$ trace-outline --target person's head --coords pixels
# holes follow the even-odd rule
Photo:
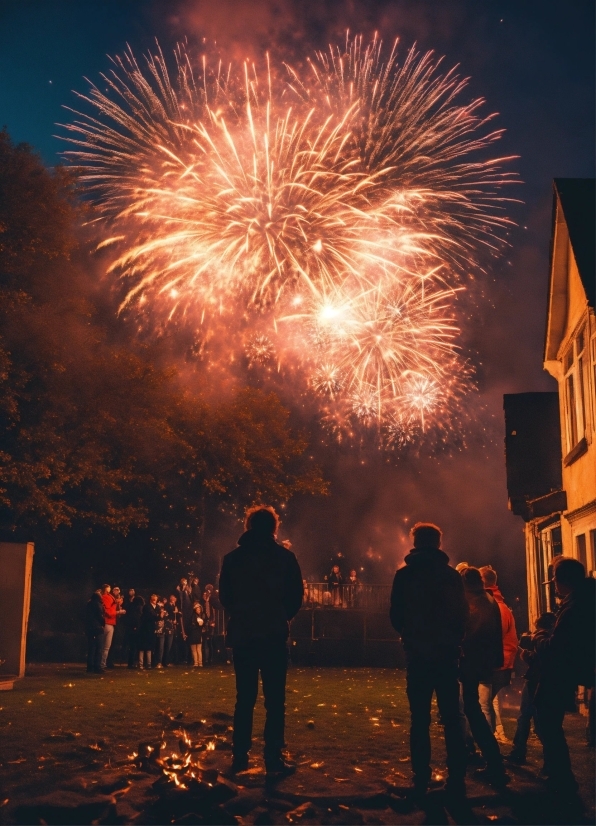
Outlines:
[[[441,544],[442,532],[439,527],[432,523],[427,523],[419,522],[414,525],[410,532],[411,537],[413,542],[414,548],[428,547],[439,548]]]
[[[460,573],[464,583],[464,587],[467,592],[473,593],[484,592],[484,584],[479,569],[474,567],[469,566]]]
[[[339,565],[335,564],[332,568],[332,572],[335,574],[339,574],[340,573],[340,569]]]
[[[195,613],[200,614],[202,613],[202,606],[200,602],[199,601],[195,601],[193,605],[193,610],[194,608]]]
[[[497,574],[495,570],[489,564],[480,568],[480,573],[485,587],[493,587],[497,585]]]
[[[585,570],[584,566],[580,561],[570,557],[561,556],[556,558],[553,564],[553,574],[556,591],[559,596],[567,596],[578,588],[585,579]]]
[[[121,592],[119,587],[118,586],[114,586],[112,590],[112,594],[115,598],[119,598],[121,596]]]
[[[187,586],[188,582],[187,578],[183,577],[180,580],[179,585],[181,588],[185,588]]]
[[[276,536],[280,522],[279,518],[273,507],[267,506],[255,506],[246,510],[245,521],[245,529],[253,531],[258,534],[265,536]]]
[[[468,562],[460,562],[455,566],[455,570],[459,573],[461,574],[463,570],[464,570],[470,566]]]
[[[169,597],[169,603],[173,605],[175,605],[177,602],[177,598],[175,594],[171,594]]]
[[[551,631],[554,627],[556,623],[556,614],[552,612],[543,612],[536,620],[535,625],[536,629],[540,630],[544,630]]]
[[[111,585],[109,584],[104,584],[101,589],[103,595],[104,594],[109,594],[111,591]]]
[[[207,584],[205,587],[205,591],[210,592],[208,593],[212,594],[214,590],[214,586],[211,584]]]
[[[93,596],[97,595],[101,596],[102,594],[102,590],[103,589],[99,588],[95,590]]]
[[[191,585],[196,586],[194,585],[198,585],[199,581],[199,579],[197,576],[193,576],[190,581]]]
[[[150,595],[150,602],[152,605],[156,605],[158,600],[158,595],[154,593]]]
[[[136,592],[134,588],[129,588],[128,591],[128,596],[130,600],[134,599]]]
[[[357,571],[354,569],[353,568],[350,572],[350,578],[354,579],[357,578]]]

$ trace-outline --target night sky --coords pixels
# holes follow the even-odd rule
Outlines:
[[[445,66],[459,64],[462,74],[471,77],[470,96],[484,96],[489,110],[498,112],[497,125],[507,130],[499,153],[520,155],[516,167],[524,183],[515,193],[525,202],[510,211],[519,226],[510,236],[511,248],[484,280],[483,298],[466,334],[469,346],[477,352],[480,366],[479,428],[486,428],[486,435],[460,454],[407,461],[379,472],[378,460],[347,459],[333,486],[335,496],[323,503],[313,503],[288,518],[287,529],[300,556],[300,545],[319,548],[354,543],[377,547],[394,567],[407,546],[406,527],[415,519],[434,519],[446,528],[445,545],[454,562],[463,559],[479,564],[491,562],[501,569],[503,583],[510,596],[523,591],[523,523],[507,511],[503,450],[502,393],[555,389],[553,381],[542,371],[542,359],[553,177],[594,177],[594,4],[589,0],[531,0],[504,2],[493,0],[395,0],[391,2],[366,2],[199,0],[152,2],[133,0],[0,0],[0,127],[5,124],[14,140],[30,142],[48,165],[56,164],[61,147],[54,124],[69,117],[60,106],[74,104],[71,89],[86,90],[85,76],[92,80],[110,67],[106,55],[121,52],[128,42],[137,53],[149,48],[157,36],[165,51],[186,34],[191,43],[206,35],[239,57],[272,47],[291,60],[301,41],[309,49],[321,47],[349,30],[368,34],[377,29],[387,42],[398,36],[405,48],[414,43],[445,56]]]

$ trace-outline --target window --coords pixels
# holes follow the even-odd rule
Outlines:
[[[554,557],[562,554],[562,530],[560,526],[555,526],[551,531],[551,544],[552,556]]]
[[[583,564],[585,569],[588,570],[587,559],[586,536],[585,533],[575,536],[576,543],[576,547],[577,559]]]
[[[563,357],[565,398],[566,429],[567,439],[567,451],[568,453],[584,438],[586,427],[586,405],[585,394],[586,378],[584,373],[586,364],[586,331],[584,326],[579,332]]]
[[[574,381],[574,375],[572,374],[566,377],[566,397],[567,415],[568,437],[568,447],[570,451],[578,443],[578,434],[577,411]]]

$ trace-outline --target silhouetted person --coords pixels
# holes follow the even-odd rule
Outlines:
[[[331,595],[331,599],[333,606],[338,607],[342,606],[342,596],[341,591],[344,580],[339,565],[332,565],[332,569],[328,577],[328,581]]]
[[[568,711],[575,711],[575,692],[578,685],[594,686],[595,650],[595,580],[585,577],[585,569],[581,562],[572,558],[558,557],[553,564],[556,593],[562,599],[553,632],[549,637],[537,640],[535,647],[538,672],[538,684],[534,700],[544,753],[545,767],[549,787],[557,793],[557,799],[579,804],[576,781],[572,771],[567,744],[563,730],[564,715]]]
[[[441,530],[433,524],[418,523],[411,531],[414,547],[405,558],[405,565],[396,572],[392,588],[390,616],[393,627],[400,633],[407,659],[407,693],[411,714],[410,743],[414,791],[418,797],[426,793],[431,777],[431,747],[429,731],[431,720],[431,700],[435,692],[444,728],[448,771],[447,791],[456,796],[464,796],[466,761],[464,738],[459,718],[458,660],[466,625],[468,609],[461,577],[449,564],[449,557],[440,550]]]
[[[165,638],[163,663],[164,667],[170,667],[174,658],[177,662],[176,649],[176,640],[179,629],[179,611],[176,595],[171,595],[164,606],[166,614],[164,622],[164,634]]]
[[[248,766],[248,755],[252,742],[253,713],[258,691],[259,671],[261,675],[266,713],[264,753],[267,773],[277,775],[289,773],[293,768],[283,760],[287,658],[286,642],[289,634],[289,622],[297,613],[302,603],[303,591],[301,571],[294,554],[275,542],[279,521],[273,508],[258,507],[248,510],[245,522],[246,531],[239,539],[238,547],[224,557],[219,584],[219,600],[230,615],[225,644],[232,648],[237,692],[234,720],[232,771],[244,771]]]
[[[182,659],[188,663],[192,663],[192,658],[190,648],[188,641],[188,633],[192,624],[193,608],[193,602],[191,596],[191,588],[188,583],[187,579],[182,577],[176,589],[180,613],[180,637],[183,642],[183,654]]]
[[[206,589],[203,594],[203,610],[205,622],[203,633],[203,664],[207,666],[211,665],[213,661],[213,646],[215,630],[215,609],[212,602],[212,592]]]
[[[101,591],[97,590],[92,595],[86,606],[85,627],[88,645],[87,662],[87,673],[102,673],[101,664],[101,658],[103,650],[103,639],[105,622],[104,611],[104,607],[102,599]]]
[[[148,602],[143,606],[142,610],[139,634],[139,669],[145,668],[150,669],[152,665],[152,655],[155,644],[155,637],[158,624],[161,618],[161,609],[158,603],[158,594],[151,594]]]
[[[141,632],[142,616],[145,603],[143,597],[136,594],[133,598],[127,611],[129,636],[130,642],[128,668],[137,668],[139,663],[139,654],[141,646]]]
[[[521,696],[519,713],[516,730],[513,741],[513,748],[506,759],[521,766],[526,763],[527,743],[530,734],[531,724],[534,720],[534,729],[536,734],[540,738],[537,716],[534,700],[538,682],[538,671],[535,653],[536,644],[542,639],[547,639],[553,631],[556,621],[556,615],[551,612],[545,612],[538,617],[535,624],[535,633],[523,635],[519,645],[522,650],[522,657],[528,664],[528,668],[524,676],[524,684]]]
[[[503,645],[501,615],[498,605],[493,597],[485,590],[480,571],[474,567],[467,567],[461,571],[469,611],[460,664],[460,678],[462,686],[464,709],[474,739],[478,745],[487,764],[486,769],[478,770],[475,774],[480,779],[485,780],[498,788],[505,786],[510,780],[503,767],[503,763],[498,744],[480,705],[479,696],[479,686],[481,682],[490,683],[494,670],[503,667]]]

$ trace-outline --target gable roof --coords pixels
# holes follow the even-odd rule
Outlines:
[[[562,209],[567,226],[571,245],[585,292],[590,306],[595,307],[596,288],[596,196],[595,179],[583,178],[556,178],[554,182],[554,188]]]

